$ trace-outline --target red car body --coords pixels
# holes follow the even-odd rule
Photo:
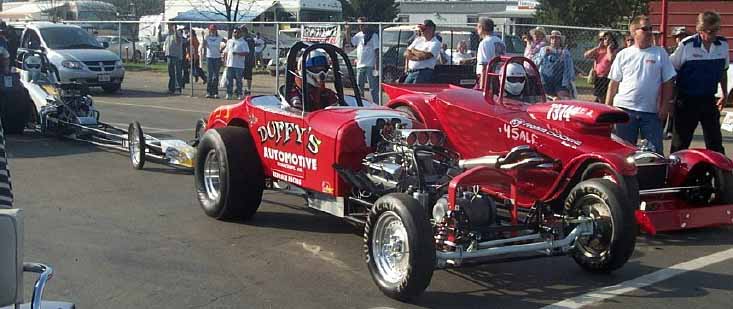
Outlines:
[[[727,204],[696,205],[680,197],[684,187],[690,187],[690,173],[704,167],[709,167],[728,175],[733,171],[733,162],[722,154],[703,149],[693,149],[676,152],[668,158],[657,157],[650,163],[640,163],[638,157],[643,156],[636,146],[626,142],[612,134],[613,124],[629,121],[624,111],[607,105],[573,100],[547,102],[536,68],[528,59],[502,57],[494,60],[488,68],[499,68],[510,62],[521,62],[527,71],[527,85],[525,89],[535,101],[528,104],[524,100],[505,97],[504,86],[505,78],[500,74],[487,71],[485,86],[469,89],[447,84],[425,84],[419,85],[385,84],[384,88],[390,100],[387,106],[408,111],[428,128],[439,129],[446,133],[449,145],[464,158],[473,158],[494,154],[505,153],[515,146],[529,145],[559,162],[556,169],[518,171],[515,176],[518,190],[516,205],[529,208],[538,200],[545,202],[561,201],[564,193],[578,181],[591,177],[609,177],[625,187],[632,201],[640,201],[636,216],[643,230],[649,233],[733,223],[733,205]],[[499,190],[509,195],[510,187],[497,184]],[[662,178],[655,182],[648,178]]]

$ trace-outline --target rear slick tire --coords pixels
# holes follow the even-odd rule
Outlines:
[[[364,244],[365,256],[369,271],[375,283],[384,294],[392,298],[402,301],[409,301],[423,293],[430,283],[435,266],[436,254],[433,242],[433,231],[425,214],[418,202],[406,194],[398,193],[392,193],[378,199],[368,214],[364,235]]]
[[[582,236],[577,239],[571,255],[578,264],[587,271],[595,273],[608,273],[621,267],[626,263],[633,253],[635,246],[637,232],[634,209],[626,196],[619,186],[607,179],[589,179],[578,184],[572,189],[566,200],[564,205],[566,213],[571,217],[575,218],[581,216],[590,217],[597,220],[594,223],[594,236]]]
[[[207,215],[216,219],[233,219],[248,220],[255,214],[261,202],[265,184],[263,168],[253,140],[248,130],[240,127],[227,127],[207,130],[198,144],[194,166],[195,186],[198,199],[202,208]]]

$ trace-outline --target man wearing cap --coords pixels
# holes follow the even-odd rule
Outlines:
[[[674,127],[671,151],[675,152],[689,147],[698,123],[702,126],[706,148],[721,153],[725,152],[722,141],[720,118],[720,112],[728,95],[727,79],[726,72],[729,66],[729,46],[725,38],[717,35],[720,30],[721,19],[718,13],[707,11],[698,15],[697,33],[682,40],[670,58],[674,67],[679,71],[677,81],[678,97],[674,119]],[[715,96],[719,84],[722,88],[722,97],[716,102]]]
[[[212,24],[208,26],[208,32],[203,41],[202,47],[204,55],[206,58],[208,75],[207,82],[207,98],[218,98],[218,79],[221,62],[221,45],[224,40],[224,38],[218,34],[218,30],[216,25]]]
[[[494,28],[495,26],[493,20],[483,17],[479,19],[475,29],[482,39],[478,46],[477,63],[476,69],[477,79],[480,85],[484,85],[485,79],[484,72],[485,68],[491,61],[494,57],[503,55],[506,51],[506,47],[501,39],[493,35]]]
[[[405,53],[405,57],[408,61],[407,72],[407,76],[404,81],[406,84],[429,83],[432,81],[433,71],[441,51],[441,43],[435,36],[436,25],[433,21],[428,19],[418,26],[423,35],[416,38],[408,47]]]

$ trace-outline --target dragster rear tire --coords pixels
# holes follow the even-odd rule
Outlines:
[[[246,128],[236,127],[227,127],[207,130],[199,142],[194,165],[195,183],[197,197],[204,212],[209,216],[219,220],[228,219],[248,220],[252,218],[261,204],[265,183],[264,171],[254,141]]]
[[[364,230],[364,248],[366,261],[372,278],[381,291],[389,297],[402,301],[409,301],[421,295],[430,283],[435,268],[436,254],[432,228],[424,210],[417,201],[408,195],[401,193],[392,193],[379,198],[369,212]],[[385,225],[396,228],[386,229],[392,233],[385,236]],[[393,250],[390,254],[384,254],[386,250]],[[388,256],[395,259],[390,262]],[[395,248],[402,252],[394,252]],[[393,267],[397,264],[403,264],[397,267]]]
[[[146,145],[145,136],[139,122],[135,121],[129,125],[128,130],[128,150],[132,167],[135,169],[140,170],[144,167],[146,159],[145,150],[146,152]]]
[[[596,219],[594,226],[594,236],[583,236],[577,239],[571,254],[577,264],[587,271],[595,273],[607,273],[622,267],[634,253],[637,231],[634,212],[637,207],[632,207],[631,202],[627,196],[618,185],[607,179],[594,178],[580,182],[570,192],[565,201],[564,207],[567,214],[572,217],[586,216]]]

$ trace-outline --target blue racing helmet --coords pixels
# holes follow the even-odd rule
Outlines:
[[[328,68],[328,58],[325,52],[324,52],[320,50],[312,50],[306,61],[306,69],[312,68],[313,67],[322,66]]]

